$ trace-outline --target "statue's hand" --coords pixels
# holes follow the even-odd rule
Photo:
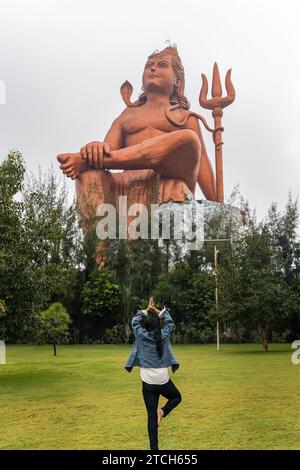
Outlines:
[[[103,158],[104,154],[109,157],[111,150],[111,145],[108,143],[99,142],[95,141],[88,144],[81,148],[80,152],[82,158],[88,162],[89,167],[97,169],[101,168],[101,162],[103,162]]]

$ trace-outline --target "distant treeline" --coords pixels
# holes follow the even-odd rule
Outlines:
[[[185,251],[182,243],[175,240],[117,240],[107,241],[107,261],[104,268],[97,268],[95,261],[97,237],[84,238],[79,228],[75,200],[69,202],[66,186],[52,169],[45,173],[40,170],[37,175],[27,175],[23,158],[19,152],[13,150],[0,165],[0,337],[10,343],[40,341],[40,314],[54,303],[61,303],[72,319],[65,340],[74,343],[125,343],[134,341],[130,326],[133,310],[146,306],[151,295],[155,298],[156,304],[168,306],[177,326],[171,338],[173,342],[202,343],[215,341],[217,319],[220,324],[221,342],[262,342],[265,351],[270,341],[290,342],[300,338],[300,253],[297,235],[299,217],[297,203],[289,193],[285,209],[280,211],[274,202],[263,220],[259,222],[236,188],[227,202],[230,206],[240,207],[242,214],[240,218],[221,211],[214,216],[205,232],[205,239],[231,239],[230,243],[218,245],[217,268],[212,244],[205,243],[201,250]],[[216,305],[216,284],[219,303]]]

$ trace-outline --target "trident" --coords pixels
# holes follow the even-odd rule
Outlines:
[[[223,144],[222,139],[222,133],[224,129],[221,125],[221,119],[223,115],[223,108],[233,103],[235,99],[235,90],[231,81],[231,68],[227,71],[225,79],[225,85],[228,96],[222,97],[222,90],[218,66],[217,63],[214,63],[213,72],[212,89],[211,93],[213,98],[207,100],[208,84],[207,77],[203,74],[201,74],[202,78],[202,85],[199,98],[199,103],[203,108],[212,110],[212,115],[214,119],[214,127],[213,138],[215,146],[215,156],[216,178],[216,198],[217,202],[224,203],[223,174],[222,147]]]

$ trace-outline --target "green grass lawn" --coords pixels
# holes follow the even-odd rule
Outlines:
[[[54,357],[50,346],[18,346],[7,346],[7,365],[0,365],[0,403],[1,449],[149,449],[148,444],[146,411],[142,396],[139,369],[135,367],[130,374],[123,368],[132,346],[102,345],[58,346],[58,356]],[[170,369],[170,376],[181,392],[183,402],[159,426],[159,444],[161,450],[176,449],[300,449],[300,367],[291,363],[291,345],[271,344],[269,353],[262,353],[260,345],[252,344],[237,345],[223,345],[218,353],[213,345],[173,345],[173,351],[181,366],[174,375]],[[165,400],[162,396],[159,404],[164,404]]]

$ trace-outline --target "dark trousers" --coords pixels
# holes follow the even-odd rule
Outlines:
[[[161,395],[168,399],[167,404],[161,409],[164,411],[164,415],[163,420],[181,401],[181,395],[179,391],[174,384],[170,378],[166,384],[159,385],[153,384],[148,384],[142,381],[142,391],[148,416],[148,432],[151,450],[158,450],[158,435],[157,412],[159,400],[159,396]]]

